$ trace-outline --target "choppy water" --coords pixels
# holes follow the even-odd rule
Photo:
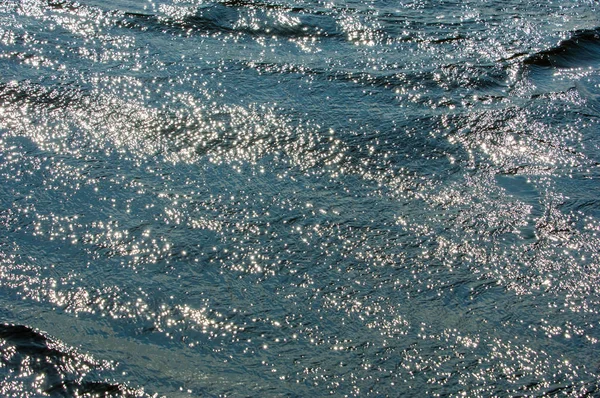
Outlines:
[[[185,1],[1,0],[0,7],[0,395],[4,396],[401,396],[580,396],[600,394],[600,4],[596,1],[405,1]]]

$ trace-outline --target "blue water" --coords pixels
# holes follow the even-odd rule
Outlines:
[[[404,396],[592,396],[600,394],[600,2],[589,0],[524,1],[314,1],[195,0],[131,1],[0,0],[0,395],[8,397],[73,396]]]

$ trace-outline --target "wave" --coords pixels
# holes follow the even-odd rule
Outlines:
[[[348,7],[312,8],[249,0],[230,0],[210,2],[195,6],[163,5],[148,13],[142,10],[104,9],[63,0],[46,0],[45,6],[54,12],[80,14],[84,9],[86,13],[94,14],[94,19],[105,20],[106,24],[121,28],[151,32],[171,34],[177,36],[219,35],[297,39],[314,38],[323,39],[327,38],[358,43],[380,41],[393,41],[389,35],[369,22],[371,18],[369,12]]]
[[[182,10],[175,10],[161,14],[149,14],[129,12],[124,13],[124,19],[116,24],[123,27],[188,36],[200,34],[208,34],[247,35],[255,37],[278,37],[283,38],[328,37],[332,38],[345,36],[340,30],[334,17],[325,14],[305,11],[299,8],[286,8],[278,6],[266,6],[258,7],[252,2],[237,2],[214,3],[196,10],[184,10],[184,15],[176,15]],[[239,3],[250,5],[242,8]]]
[[[440,88],[447,90],[453,90],[467,87],[475,90],[495,92],[505,88],[507,71],[503,65],[471,65],[451,64],[431,65],[420,70],[412,70],[391,65],[379,65],[379,71],[366,71],[356,68],[348,68],[314,67],[290,63],[261,62],[253,61],[243,61],[239,63],[239,68],[251,68],[268,75],[296,74],[302,76],[311,76],[322,81],[357,84],[362,86],[377,87],[385,89],[400,89],[413,86],[417,84],[424,90],[433,90]]]
[[[140,391],[135,391],[122,385],[102,380],[94,380],[88,375],[110,369],[111,365],[94,360],[88,355],[83,354],[60,343],[54,341],[40,332],[24,325],[0,324],[0,362],[3,366],[2,372],[6,374],[5,382],[12,375],[27,375],[31,382],[20,386],[14,382],[14,387],[31,388],[53,396],[111,396],[128,397],[139,396]],[[11,394],[6,388],[2,388],[3,394]],[[14,391],[15,395],[21,393],[26,395],[26,391]],[[23,381],[21,376],[18,380]]]
[[[588,29],[575,31],[570,38],[562,41],[555,47],[534,54],[524,59],[524,64],[546,67],[563,68],[569,68],[595,66],[600,66],[600,27],[593,29]]]

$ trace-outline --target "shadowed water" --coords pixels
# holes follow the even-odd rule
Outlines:
[[[530,396],[592,396],[599,394],[600,284],[600,4],[596,1],[355,1],[86,1],[0,0],[0,396],[72,396]]]

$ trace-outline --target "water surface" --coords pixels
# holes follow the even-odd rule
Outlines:
[[[79,1],[4,0],[0,2],[0,389],[2,396],[414,396],[579,396],[599,394],[600,284],[600,4],[596,1],[320,1]]]

